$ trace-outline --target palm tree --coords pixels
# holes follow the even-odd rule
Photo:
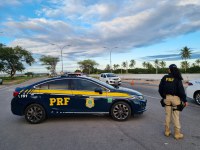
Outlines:
[[[185,61],[181,62],[181,67],[182,69],[189,68],[190,67],[189,62]]]
[[[159,63],[160,63],[158,59],[157,58],[154,62],[156,70],[156,75],[158,73]]]
[[[126,68],[126,62],[122,62],[122,66],[125,70]]]
[[[192,67],[196,67],[196,64],[194,63],[192,63]]]
[[[130,60],[130,65],[129,66],[130,68],[134,68],[135,64],[136,64],[135,60],[131,59],[133,60]]]
[[[121,66],[119,64],[116,64],[116,69],[117,69]]]
[[[127,72],[127,62],[122,62],[122,66],[125,70],[126,68],[126,74]]]
[[[114,64],[113,67],[114,70],[118,69],[119,65],[118,64]]]
[[[145,69],[147,67],[147,63],[145,62],[143,62],[142,65]]]
[[[153,65],[151,63],[147,62],[146,65],[147,70],[148,69],[152,69],[153,67]]]
[[[185,64],[187,64],[186,61],[186,60],[190,58],[192,53],[190,49],[191,48],[189,48],[186,46],[184,47],[179,51],[181,51],[180,54],[182,59],[185,59]],[[187,69],[187,65],[184,65],[185,66],[184,70],[185,68],[185,73]]]
[[[194,62],[196,63],[199,68],[200,66],[200,59],[198,59]]]
[[[161,61],[160,64],[161,68],[165,68],[166,66],[166,62],[165,61]]]
[[[107,64],[105,70],[110,70],[111,69],[109,64]]]

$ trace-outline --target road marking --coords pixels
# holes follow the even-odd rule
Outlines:
[[[149,96],[147,95],[143,95],[150,98],[158,99],[162,99],[161,98]]]
[[[194,108],[200,108],[198,105],[191,103],[186,107],[194,107],[192,108],[196,107]],[[161,98],[149,96],[147,95],[143,95],[150,98],[158,99],[161,100]]]

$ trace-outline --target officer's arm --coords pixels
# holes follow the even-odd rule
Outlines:
[[[178,94],[181,100],[181,101],[186,102],[187,102],[185,91],[183,85],[183,84],[181,80],[178,80],[178,93],[180,94]]]
[[[158,90],[161,97],[164,98],[165,98],[164,91],[164,77],[163,77],[160,82],[159,86],[159,90]]]

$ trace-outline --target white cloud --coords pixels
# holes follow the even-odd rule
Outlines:
[[[126,52],[134,47],[141,47],[163,41],[167,38],[193,32],[200,30],[200,6],[199,0],[193,0],[189,1],[183,0],[174,0],[173,3],[169,0],[163,0],[159,1],[155,0],[143,1],[145,0],[138,1],[134,0],[120,1],[110,1],[100,0],[96,2],[87,0],[86,1],[78,0],[51,0],[49,5],[44,6],[42,9],[36,12],[42,17],[25,19],[27,18],[25,17],[19,22],[12,20],[3,23],[4,31],[15,37],[17,40],[13,41],[10,45],[20,45],[35,53],[59,56],[58,47],[54,46],[48,43],[54,43],[60,46],[70,44],[71,46],[63,50],[64,56],[68,59],[73,61],[88,58],[92,58],[105,55],[107,54],[108,49],[102,48],[105,46],[111,48],[117,46],[118,48],[112,50],[118,52]]]
[[[39,3],[43,0],[2,0],[0,3],[0,8],[3,7],[17,6],[28,3]]]
[[[200,0],[180,0],[178,3],[178,5],[186,6],[187,5],[200,5]]]
[[[0,7],[3,7],[9,5],[20,5],[21,4],[20,0],[4,0],[0,2]]]

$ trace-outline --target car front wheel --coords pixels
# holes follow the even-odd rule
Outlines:
[[[111,112],[110,113],[113,119],[119,121],[124,121],[128,119],[131,115],[131,108],[128,103],[120,101],[121,102],[117,102],[114,104],[113,105],[111,109]]]
[[[46,114],[44,109],[41,105],[37,104],[32,104],[28,106],[25,110],[25,118],[28,122],[32,124],[36,124],[41,122],[46,119]]]
[[[199,91],[195,94],[194,98],[197,104],[200,105],[200,91]]]

